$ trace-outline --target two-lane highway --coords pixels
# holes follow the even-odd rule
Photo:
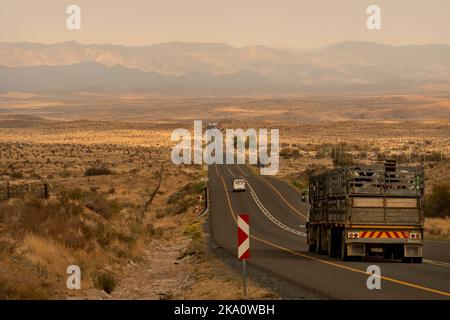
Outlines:
[[[321,255],[312,254],[307,252],[305,224],[307,220],[307,208],[293,188],[275,178],[256,175],[245,165],[211,165],[208,170],[209,180],[211,214],[210,218],[212,234],[217,243],[230,253],[236,256],[237,252],[236,240],[237,238],[236,215],[246,213],[250,215],[251,252],[250,264],[276,274],[294,283],[302,288],[315,292],[327,297],[338,299],[450,299],[450,243],[429,241],[425,243],[425,258],[423,264],[406,264],[396,261],[386,261],[374,258],[360,262],[344,262]],[[369,276],[366,272],[368,266],[374,264],[380,266],[382,277],[380,290],[368,290],[366,283]],[[232,193],[232,183],[235,178],[244,178],[248,184],[246,192]]]

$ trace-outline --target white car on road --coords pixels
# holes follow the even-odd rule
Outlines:
[[[239,191],[245,191],[245,181],[242,179],[235,179],[233,182],[233,190],[234,192]]]

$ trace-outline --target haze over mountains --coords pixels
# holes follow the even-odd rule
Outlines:
[[[86,45],[73,42],[64,42],[50,45],[31,43],[0,43],[0,92],[19,91],[24,92],[85,90],[91,88],[115,90],[166,90],[170,89],[185,90],[223,90],[231,92],[256,91],[296,92],[301,91],[375,91],[380,92],[391,91],[450,90],[450,46],[434,44],[428,45],[414,45],[398,47],[367,42],[345,42],[330,46],[318,52],[305,53],[259,46],[250,46],[238,48],[218,43],[194,43],[172,42],[140,47],[131,47],[116,45]]]

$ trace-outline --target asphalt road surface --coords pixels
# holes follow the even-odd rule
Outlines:
[[[218,245],[237,257],[237,234],[236,215],[245,213],[250,215],[250,264],[276,274],[305,289],[333,299],[450,299],[450,242],[440,241],[425,241],[424,250],[424,262],[420,264],[406,264],[399,261],[374,258],[366,258],[361,262],[345,262],[322,255],[310,254],[307,249],[305,224],[307,220],[307,207],[301,200],[298,192],[288,185],[272,177],[256,175],[245,165],[210,165],[208,171],[210,192],[211,232]],[[369,290],[367,286],[367,266],[376,264],[381,268],[381,290]],[[246,192],[232,192],[232,183],[234,178],[244,178],[248,183]]]

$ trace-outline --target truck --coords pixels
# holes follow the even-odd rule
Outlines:
[[[325,253],[332,257],[338,257],[343,260],[360,260],[366,256],[382,256],[386,259],[399,259],[403,262],[416,263],[421,263],[423,255],[424,203],[424,171],[422,166],[398,166],[396,162],[388,160],[374,165],[359,165],[336,168],[309,177],[309,218],[306,224],[308,251],[320,254]]]

